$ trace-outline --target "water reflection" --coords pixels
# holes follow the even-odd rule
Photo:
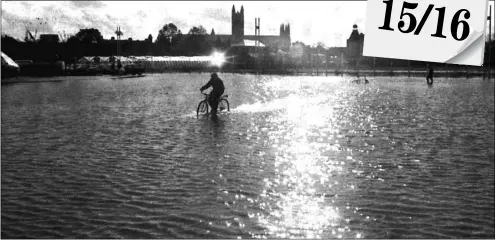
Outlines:
[[[272,146],[275,151],[274,175],[264,179],[263,191],[258,200],[262,211],[256,216],[258,221],[266,230],[266,236],[270,237],[291,238],[325,238],[326,236],[343,237],[342,228],[339,227],[342,220],[337,206],[334,199],[338,190],[332,191],[332,185],[339,183],[333,178],[344,173],[344,167],[334,154],[328,154],[332,151],[337,151],[328,144],[321,143],[324,138],[326,142],[334,141],[334,127],[333,104],[328,104],[329,96],[318,95],[317,89],[306,89],[303,81],[292,81],[290,87],[298,86],[293,93],[284,99],[285,104],[280,114],[267,120],[270,126],[279,126],[268,133]],[[271,82],[265,86],[276,92],[286,89],[288,85]],[[253,234],[254,237],[260,238],[265,236]]]

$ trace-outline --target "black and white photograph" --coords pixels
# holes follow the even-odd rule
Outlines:
[[[495,239],[495,85],[495,40],[494,1],[474,0],[470,7],[466,0],[370,0],[366,1],[1,1],[1,239],[348,239]],[[372,10],[373,20],[365,18]],[[486,18],[477,14],[486,10]]]

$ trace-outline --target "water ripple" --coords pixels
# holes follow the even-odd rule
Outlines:
[[[73,77],[68,81],[2,85],[1,160],[2,238],[324,238],[494,238],[494,131],[493,82],[476,79],[440,79],[429,89],[422,79],[371,78],[369,85],[354,85],[340,77],[263,76],[223,74],[232,110],[214,119],[204,116],[196,117],[195,109],[202,96],[197,91],[208,76],[204,74],[152,74],[142,78],[116,80],[106,77]]]

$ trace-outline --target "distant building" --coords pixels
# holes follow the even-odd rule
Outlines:
[[[94,55],[111,56],[117,54],[117,48],[119,48],[120,55],[125,56],[133,56],[152,55],[153,45],[152,38],[150,34],[147,39],[141,40],[133,40],[132,38],[124,39],[119,40],[112,37],[108,40],[104,40],[101,44],[101,48],[100,53]]]
[[[358,32],[358,27],[355,23],[353,26],[353,30],[350,36],[347,40],[347,57],[349,61],[358,60],[363,56],[363,52],[364,34]]]
[[[342,65],[344,60],[347,56],[347,48],[345,47],[331,47],[328,49],[328,53],[329,63],[334,64],[337,66],[341,66]]]
[[[59,35],[57,34],[41,34],[39,37],[39,41],[42,43],[58,43],[59,41]]]
[[[231,45],[231,50],[234,52],[239,52],[243,50],[244,50],[251,55],[255,55],[260,54],[261,51],[267,47],[262,43],[256,40],[248,40],[246,39],[242,41]]]
[[[236,12],[235,5],[232,8],[232,30],[231,35],[211,34],[207,36],[207,40],[214,45],[224,44],[230,47],[231,45],[236,44],[243,43],[245,40],[258,41],[267,47],[277,50],[282,50],[287,51],[290,47],[291,43],[290,32],[290,25],[286,25],[282,24],[280,27],[280,31],[279,35],[245,35],[244,26],[244,9],[242,5],[240,11]],[[215,32],[212,30],[213,34]]]

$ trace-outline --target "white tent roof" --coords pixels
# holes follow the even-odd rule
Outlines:
[[[213,56],[192,56],[194,57],[186,56],[131,56],[127,57],[121,56],[114,56],[116,60],[120,60],[122,63],[127,62],[143,61],[150,62],[207,62],[212,61]],[[84,56],[79,59],[77,63],[90,63],[94,62],[94,58],[97,56]],[[109,62],[111,57],[98,56],[100,58],[100,62]]]
[[[5,54],[2,51],[1,53],[1,65],[8,65],[14,67],[19,68],[18,64]]]
[[[258,47],[265,47],[265,45],[259,41],[257,40],[252,40],[244,39],[242,42],[231,45],[234,46],[245,46],[256,47],[258,43]]]
[[[109,57],[100,57],[100,62],[109,62]]]
[[[131,57],[135,60],[141,61],[145,61],[148,60],[149,57],[145,56],[133,56]]]
[[[156,62],[171,62],[182,61],[186,62],[193,61],[210,61],[212,57],[208,56],[196,56],[192,57],[186,56],[154,56],[146,59],[146,60]]]
[[[86,57],[82,57],[76,62],[81,63],[89,63],[93,61],[94,57],[93,55],[93,57],[89,56],[84,56]]]

